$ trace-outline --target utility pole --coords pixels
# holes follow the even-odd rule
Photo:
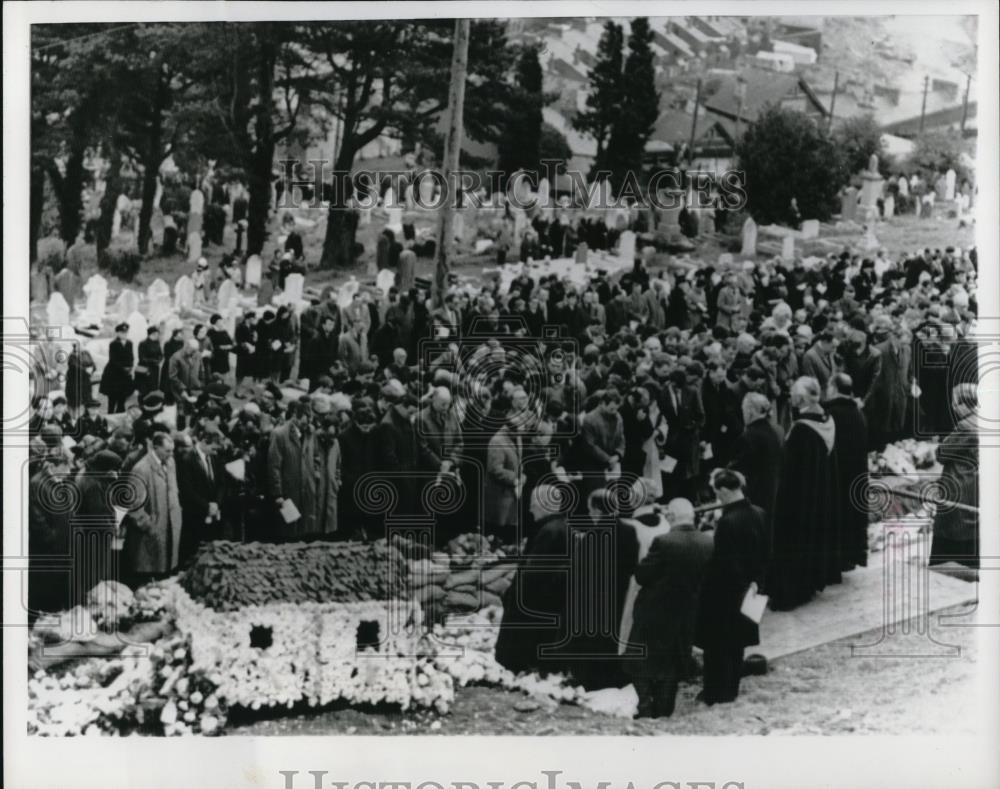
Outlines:
[[[835,79],[830,107],[828,125],[828,133],[832,128],[834,117],[835,104],[839,86],[839,71],[835,71]]]
[[[925,76],[921,111],[918,134],[923,134],[925,117],[927,95],[929,86],[929,75]]]
[[[455,26],[449,95],[449,120],[444,157],[444,180],[446,193],[441,210],[441,219],[437,250],[437,258],[433,290],[433,302],[436,308],[442,307],[448,284],[448,276],[454,241],[454,214],[457,197],[459,158],[462,145],[465,85],[467,73],[470,30],[470,19],[455,19]]]
[[[696,94],[694,106],[688,153],[688,160],[689,164],[693,161],[694,155],[694,149],[696,134],[696,126],[698,117],[700,98],[702,86],[702,81],[700,77],[697,82],[696,90]]]
[[[963,103],[963,108],[960,129],[960,133],[964,135],[965,128],[968,114],[969,99],[971,84],[971,73],[967,75],[967,83]]]

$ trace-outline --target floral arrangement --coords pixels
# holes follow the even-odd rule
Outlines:
[[[879,453],[872,452],[869,456],[869,470],[873,473],[885,473],[903,476],[913,475],[919,470],[929,470],[934,468],[936,464],[936,452],[937,444],[933,442],[906,439],[889,445]]]

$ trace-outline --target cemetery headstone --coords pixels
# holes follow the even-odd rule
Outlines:
[[[782,247],[781,258],[785,261],[790,261],[794,260],[795,254],[795,239],[793,235],[789,234],[783,237],[782,242]]]
[[[625,230],[619,238],[618,255],[620,261],[627,265],[632,265],[635,259],[636,245],[636,235],[633,231]]]
[[[193,281],[189,276],[185,275],[177,280],[174,290],[174,305],[177,310],[189,310],[193,308],[195,297],[195,286]]]
[[[86,306],[85,310],[88,320],[100,325],[106,313],[108,286],[107,280],[99,274],[94,274],[88,280],[83,289],[86,296]]]
[[[956,176],[956,172],[954,169],[950,169],[946,172],[945,181],[945,195],[944,200],[955,200]]]
[[[727,268],[732,266],[734,262],[734,257],[732,253],[721,253],[718,258],[718,266],[721,268]]]
[[[849,186],[844,191],[841,197],[841,218],[845,221],[856,221],[858,200],[858,192],[855,187]]]
[[[134,348],[137,349],[140,342],[146,339],[149,325],[145,316],[140,311],[136,310],[131,313],[125,319],[129,326],[127,335],[128,339],[132,341]]]
[[[883,217],[887,220],[893,218],[895,210],[895,197],[891,194],[885,198],[883,206]]]
[[[813,239],[819,237],[820,224],[819,220],[813,219],[803,220],[801,230],[803,239]]]
[[[158,325],[171,313],[173,306],[169,287],[163,279],[156,279],[147,290],[148,317],[151,324]]]
[[[69,324],[70,316],[70,307],[66,300],[60,292],[56,291],[50,295],[46,310],[47,312],[47,321],[50,326],[65,326]]]
[[[135,291],[126,288],[120,294],[116,302],[116,315],[119,320],[127,320],[130,315],[138,310],[140,302],[140,297]]]
[[[238,305],[239,297],[238,289],[235,283],[231,280],[227,279],[220,285],[217,296],[218,307],[220,311],[224,311]]]
[[[376,287],[381,291],[383,295],[387,295],[389,290],[395,283],[395,273],[390,269],[384,268],[376,275]]]
[[[284,293],[289,304],[294,304],[302,300],[302,296],[304,287],[304,275],[297,273],[292,273],[287,276],[285,282]]]
[[[255,254],[247,260],[245,276],[245,282],[247,286],[259,287],[261,283],[262,271],[262,260],[260,256]]]
[[[758,228],[756,223],[752,217],[748,217],[744,223],[742,230],[742,241],[741,256],[755,256],[756,252]]]
[[[589,249],[586,242],[581,242],[576,247],[574,259],[576,263],[588,264],[588,259]]]

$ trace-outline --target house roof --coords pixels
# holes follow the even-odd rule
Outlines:
[[[780,73],[764,69],[748,68],[740,74],[746,85],[742,108],[740,111],[739,86],[737,78],[724,78],[719,88],[705,103],[705,107],[713,112],[735,119],[739,110],[743,121],[753,121],[766,105],[778,104],[797,86],[803,91],[816,109],[827,115],[828,110],[801,76],[789,73]]]
[[[555,75],[563,79],[583,83],[587,82],[586,76],[563,59],[554,57],[549,61],[548,70]]]
[[[961,123],[963,111],[963,105],[959,104],[952,107],[924,114],[924,128],[929,130],[936,127],[957,125]],[[918,134],[920,130],[920,115],[894,122],[883,126],[882,131],[888,134],[904,137],[910,137]],[[977,102],[970,101],[967,114],[967,127],[969,126],[968,121],[976,119],[977,113]]]
[[[686,143],[690,141],[692,121],[692,114],[682,110],[670,109],[661,113],[655,123],[651,139],[672,143]],[[700,110],[698,116],[695,127],[695,142],[699,140],[716,125],[724,131],[726,127],[719,125],[717,117]]]
[[[573,128],[570,121],[561,113],[550,105],[542,108],[543,121],[551,126],[564,135],[571,150],[575,156],[594,158],[596,155],[597,148],[596,141],[589,137],[581,134]]]
[[[690,58],[694,56],[694,53],[690,46],[682,39],[672,33],[664,33],[654,30],[653,33],[653,39],[656,44],[668,52],[674,51],[678,51],[685,57]]]

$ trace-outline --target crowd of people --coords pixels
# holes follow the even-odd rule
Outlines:
[[[897,260],[845,251],[820,260],[655,268],[648,248],[621,274],[596,273],[588,283],[522,272],[504,289],[499,276],[475,289],[452,283],[437,308],[428,289],[400,277],[388,292],[361,290],[344,307],[330,288],[301,312],[288,305],[246,311],[230,336],[219,314],[161,337],[157,326],[133,349],[126,324],[117,325],[95,397],[90,355],[77,347],[59,372],[60,396],[36,395],[31,422],[30,606],[33,612],[70,608],[76,591],[112,575],[133,585],[174,573],[208,540],[378,539],[392,519],[434,515],[436,541],[477,530],[522,549],[526,565],[566,551],[576,524],[613,523],[616,549],[611,585],[592,601],[595,610],[614,600],[610,644],[589,642],[543,656],[537,647],[566,640],[566,584],[551,567],[526,573],[509,605],[497,656],[512,667],[572,671],[596,685],[624,670],[634,676],[645,714],[669,714],[695,639],[705,646],[706,701],[733,699],[740,678],[736,657],[757,635],[738,621],[739,605],[751,581],[769,595],[772,609],[791,610],[866,561],[868,452],[910,435],[947,436],[975,409],[976,250],[916,251]],[[100,559],[69,549],[74,522],[103,534]],[[270,265],[263,290],[279,292],[300,254],[282,252]],[[657,515],[643,533],[629,518],[641,503],[666,503],[667,535]],[[941,546],[961,557],[970,552],[970,523],[960,522]],[[525,611],[561,613],[558,625],[520,630],[513,625]],[[723,502],[713,540],[696,525],[696,507]],[[48,570],[46,559],[72,555],[73,584]],[[637,585],[629,630],[618,631],[631,581]],[[617,647],[623,642],[644,645],[646,658],[624,661]],[[226,260],[226,277],[240,280],[240,260]],[[131,490],[116,503],[111,488]]]

